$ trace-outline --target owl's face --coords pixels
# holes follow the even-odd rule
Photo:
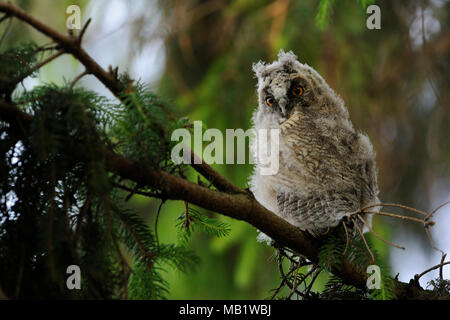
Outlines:
[[[278,55],[278,60],[270,64],[266,64],[262,62],[256,64],[252,67],[258,79],[258,90],[259,112],[277,117],[280,124],[286,120],[295,112],[306,112],[317,115],[324,113],[342,112],[347,113],[341,108],[332,107],[332,99],[340,100],[329,87],[320,75],[313,69],[307,65],[300,63],[292,52],[285,53],[283,50]]]

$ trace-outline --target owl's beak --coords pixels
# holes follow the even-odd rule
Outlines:
[[[282,116],[286,117],[287,115],[287,111],[289,110],[286,110],[287,104],[288,103],[287,99],[283,98],[282,97],[279,101],[279,106],[281,110]]]

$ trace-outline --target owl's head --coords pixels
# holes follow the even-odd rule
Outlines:
[[[277,61],[267,64],[261,61],[253,65],[253,70],[258,80],[258,88],[259,112],[269,115],[277,117],[280,124],[288,119],[295,112],[303,112],[318,116],[337,115],[343,118],[348,118],[348,113],[341,100],[327,84],[321,76],[312,68],[306,64],[300,63],[292,52],[286,52],[280,50]]]

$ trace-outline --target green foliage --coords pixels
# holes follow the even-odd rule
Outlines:
[[[325,28],[329,21],[329,16],[335,2],[335,0],[321,0],[319,3],[317,10],[316,20],[317,26],[321,29]]]
[[[331,275],[325,286],[324,290],[320,294],[320,298],[326,300],[364,300],[368,299],[367,294],[363,290],[344,284],[340,278],[333,275]]]
[[[0,123],[1,150],[0,169],[0,264],[0,283],[7,296],[14,298],[42,298],[44,293],[49,298],[149,298],[154,299],[163,298],[168,291],[168,284],[161,273],[171,268],[184,272],[192,271],[199,259],[183,246],[160,243],[153,232],[137,213],[123,203],[124,192],[119,192],[117,178],[106,171],[103,148],[113,148],[127,156],[167,170],[178,169],[169,161],[170,131],[185,122],[176,120],[167,110],[164,104],[143,85],[129,86],[123,104],[117,105],[91,91],[67,85],[44,84],[27,91],[12,94],[19,78],[29,71],[22,66],[35,64],[36,45],[31,45],[9,50],[0,56],[1,64],[9,57],[12,65],[7,71],[1,93],[3,98],[21,106],[32,117],[27,128]],[[66,267],[74,264],[80,266],[82,274],[82,289],[71,291],[66,288]],[[15,64],[17,59],[24,63]]]
[[[368,7],[367,6],[371,5],[375,3],[375,0],[358,0],[358,1],[364,9]]]
[[[151,230],[132,210],[122,208],[120,211],[117,207],[115,209],[121,221],[120,232],[120,239],[124,242],[128,249],[133,255],[135,261],[134,266],[134,272],[131,276],[130,281],[130,298],[137,299],[157,299],[164,298],[168,290],[168,284],[163,278],[162,273],[165,269],[164,266],[168,265],[177,270],[184,272],[192,270],[198,262],[198,258],[190,251],[182,247],[176,246],[172,244],[159,244]]]
[[[7,101],[13,100],[33,116],[31,123],[27,129],[4,124],[0,125],[2,140],[0,192],[0,274],[2,286],[8,296],[18,298],[40,297],[44,291],[51,298],[98,298],[115,296],[115,287],[121,277],[115,257],[117,253],[110,249],[111,236],[107,226],[107,214],[97,209],[101,206],[101,197],[109,192],[109,179],[96,146],[105,138],[99,129],[100,120],[97,116],[105,100],[93,93],[82,89],[72,90],[67,87],[58,87],[54,85],[43,85],[17,95],[12,99],[11,95],[18,82],[27,75],[36,61],[37,45],[29,44],[2,53],[0,60],[6,65],[10,62],[5,75],[2,79],[1,96]],[[66,287],[66,268],[73,264],[79,265],[83,273],[83,289],[70,292]],[[86,161],[75,161],[72,152],[86,152]]]
[[[437,278],[438,279],[431,280],[428,284],[427,288],[429,288],[433,290],[432,297],[428,298],[431,299],[450,300],[450,281],[445,279]]]
[[[394,284],[389,269],[374,249],[369,239],[366,240],[374,256],[375,261],[371,261],[371,257],[363,240],[357,231],[350,233],[348,239],[348,245],[346,236],[342,228],[339,228],[325,238],[325,242],[321,247],[319,253],[319,265],[326,270],[330,272],[341,269],[343,259],[355,266],[365,275],[368,265],[377,265],[380,269],[381,276],[380,289],[372,289],[367,296],[364,291],[345,285],[337,280],[336,277],[331,277],[327,285],[325,292],[336,294],[340,289],[345,296],[349,291],[356,297],[359,291],[361,298],[369,298],[377,300],[386,300],[395,299]]]
[[[178,128],[188,127],[188,122],[186,118],[177,119],[166,102],[150,91],[149,87],[141,83],[131,86],[127,83],[127,77],[123,76],[122,82],[127,88],[122,95],[122,103],[115,109],[116,117],[116,125],[113,129],[112,133],[118,141],[116,148],[124,153],[124,155],[137,160],[144,164],[165,169],[171,171],[175,169],[175,165],[171,161],[170,152],[172,147],[177,143],[171,140],[172,131]]]
[[[168,283],[164,279],[161,274],[163,270],[155,265],[149,268],[139,260],[133,266],[134,273],[130,277],[129,289],[130,299],[142,300],[151,299],[165,299],[165,296],[168,292]]]
[[[21,46],[8,49],[0,54],[0,70],[2,70],[0,77],[0,87],[1,97],[4,99],[10,96],[10,95],[18,83],[28,76],[36,76],[33,72],[33,68],[35,65],[37,60],[38,48],[34,43],[20,45]]]
[[[190,207],[186,204],[186,210],[182,213],[181,213],[177,219],[178,236],[178,240],[181,245],[186,246],[192,234],[196,230],[217,237],[221,237],[228,236],[231,230],[230,225],[227,223],[223,222],[213,219],[207,217],[196,209],[192,207]]]
[[[319,4],[317,8],[316,20],[316,24],[319,29],[324,29],[328,26],[330,19],[331,12],[336,4],[339,5],[341,4],[335,0],[320,0]],[[374,0],[357,0],[361,5],[361,6],[364,10],[368,5],[372,4],[376,1]]]

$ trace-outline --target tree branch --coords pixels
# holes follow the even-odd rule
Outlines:
[[[61,49],[73,55],[84,65],[87,70],[89,70],[115,95],[121,92],[122,88],[121,84],[112,75],[107,72],[80,47],[77,40],[64,35],[47,26],[21,9],[9,3],[0,2],[0,12],[3,12],[12,17],[15,17],[25,22],[50,38],[60,45]]]
[[[281,246],[287,247],[304,256],[314,263],[318,263],[318,255],[321,244],[320,239],[312,237],[265,208],[260,204],[248,193],[240,188],[241,192],[232,194],[219,191],[215,191],[191,182],[158,169],[148,168],[133,160],[114,153],[105,146],[98,146],[104,150],[107,170],[125,179],[160,190],[166,199],[186,201],[212,211],[249,223],[269,236]],[[0,101],[0,121],[5,121],[19,129],[18,134],[25,138],[32,120],[32,116],[20,110],[14,105]],[[342,264],[332,271],[346,283],[364,289],[366,284],[365,270],[360,270],[354,265],[343,259]],[[396,291],[398,298],[411,298],[409,286],[413,285],[396,281]],[[80,161],[88,161],[88,155],[82,153],[72,152],[70,153]],[[414,292],[418,295],[426,290],[415,288]],[[67,145],[68,150],[77,150],[77,146]]]
[[[124,157],[113,152],[105,146],[100,146],[104,151],[108,171],[140,184],[159,189],[167,199],[186,201],[212,211],[240,220],[246,221],[272,238],[280,245],[287,247],[304,256],[314,263],[318,262],[318,254],[321,244],[320,239],[313,238],[265,208],[255,200],[251,193],[234,185],[202,160],[199,165],[192,161],[192,167],[212,183],[220,191],[214,191],[158,169],[145,167],[136,161]],[[123,88],[121,83],[111,74],[107,72],[84,51],[76,40],[61,34],[9,3],[0,3],[0,11],[10,16],[18,18],[52,39],[66,52],[71,54],[81,62],[89,73],[93,75],[109,89],[120,100]],[[27,130],[32,120],[32,116],[20,110],[14,105],[0,100],[0,120],[8,122],[13,126],[20,129],[18,133],[26,139]],[[339,267],[332,271],[346,283],[364,289],[366,285],[366,277],[365,270],[359,270],[357,266],[351,264],[344,259]],[[422,295],[427,292],[414,284],[408,284],[396,281],[396,293],[398,297],[410,299],[414,298],[411,293],[414,288],[414,295]],[[87,155],[76,152],[72,155],[80,161],[88,160]],[[75,151],[75,146],[67,146]],[[198,157],[192,153],[191,159]]]

